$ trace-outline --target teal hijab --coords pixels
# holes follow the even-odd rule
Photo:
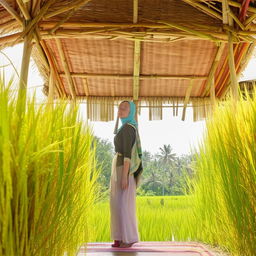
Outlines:
[[[136,104],[135,106],[134,102],[130,101],[122,101],[125,102],[129,102],[130,107],[130,111],[128,116],[125,118],[120,118],[122,123],[121,127],[117,130],[117,132],[127,123],[129,123],[133,125],[137,128],[138,128],[138,125],[135,119],[136,108]]]

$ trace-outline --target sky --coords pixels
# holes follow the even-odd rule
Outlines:
[[[148,121],[148,108],[142,108],[141,115],[138,116],[139,130],[140,137],[143,150],[147,150],[153,154],[159,152],[159,148],[166,144],[170,144],[174,152],[178,156],[185,154],[189,154],[194,149],[198,149],[199,144],[203,139],[205,128],[205,121],[201,121],[193,122],[193,110],[189,106],[186,111],[186,117],[185,121],[181,121],[182,108],[179,108],[178,116],[172,116],[172,108],[163,108],[163,120]],[[15,72],[13,67],[9,65],[9,61],[5,55],[11,60],[18,73],[20,70],[22,56],[23,44],[19,44],[0,51],[0,67],[4,67],[6,79],[7,81],[14,72]],[[32,95],[35,91],[37,102],[39,103],[45,100],[46,96],[42,93],[43,83],[44,83],[32,58],[31,60],[29,69],[28,84],[28,95]],[[115,121],[105,122],[89,122],[89,123],[93,129],[95,135],[104,139],[106,139],[113,143]],[[241,80],[245,80],[256,79],[256,57],[254,56],[249,62],[240,79]],[[86,122],[86,104],[82,103],[80,106],[81,115]],[[117,108],[115,108],[115,118],[117,113]],[[18,77],[16,74],[15,78],[18,82]]]

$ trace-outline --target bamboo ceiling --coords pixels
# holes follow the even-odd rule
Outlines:
[[[177,115],[179,104],[183,104],[182,120],[184,120],[186,108],[191,103],[193,107],[195,121],[204,118],[215,100],[221,100],[233,85],[237,83],[237,78],[247,63],[255,44],[256,28],[255,20],[256,16],[256,4],[249,0],[236,1],[220,0],[216,1],[194,0],[63,0],[15,0],[0,0],[0,48],[13,45],[31,37],[33,43],[32,54],[45,81],[45,94],[51,94],[53,98],[66,97],[74,100],[83,99],[87,100],[88,106],[88,116],[94,120],[113,120],[113,103],[122,99],[133,99],[140,107],[144,101],[150,108],[150,119],[162,119],[162,105],[169,102],[173,108],[173,115]],[[234,64],[228,57],[233,56]]]

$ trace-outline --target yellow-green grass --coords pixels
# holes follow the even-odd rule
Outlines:
[[[236,104],[231,98],[219,105],[211,118],[208,119],[206,124],[207,128],[203,142],[200,146],[199,152],[196,156],[196,163],[194,167],[197,173],[196,179],[189,183],[194,190],[194,211],[198,220],[197,224],[203,232],[198,234],[198,237],[211,244],[217,244],[227,249],[234,255],[252,256],[256,255],[256,100],[255,95],[251,98],[246,91],[245,99],[241,96]]]
[[[139,233],[141,241],[151,241],[190,240],[192,234],[195,230],[188,230],[188,222],[193,221],[192,212],[192,196],[136,196],[136,203]],[[92,213],[93,213],[90,217],[90,241],[110,241],[110,213],[109,200],[106,200],[95,204]]]
[[[35,97],[27,102],[26,109],[21,105],[17,105],[17,98],[11,91],[15,86],[11,81],[6,85],[0,78],[0,255],[7,256],[60,256],[66,252],[70,255],[74,255],[81,244],[88,241],[88,217],[92,205],[98,196],[97,178],[100,171],[96,169],[95,156],[95,147],[91,145],[93,137],[91,129],[78,120],[78,106],[71,109],[63,102],[54,106],[43,104],[39,105],[35,104]]]

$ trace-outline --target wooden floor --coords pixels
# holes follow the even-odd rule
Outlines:
[[[157,255],[164,256],[216,256],[221,254],[216,254],[211,251],[201,244],[196,242],[152,242],[144,242],[143,241],[134,244],[131,248],[112,248],[110,243],[105,242],[99,243],[88,243],[87,245],[81,247],[79,252],[76,256],[86,256],[84,255],[93,256],[152,256],[159,256]]]

